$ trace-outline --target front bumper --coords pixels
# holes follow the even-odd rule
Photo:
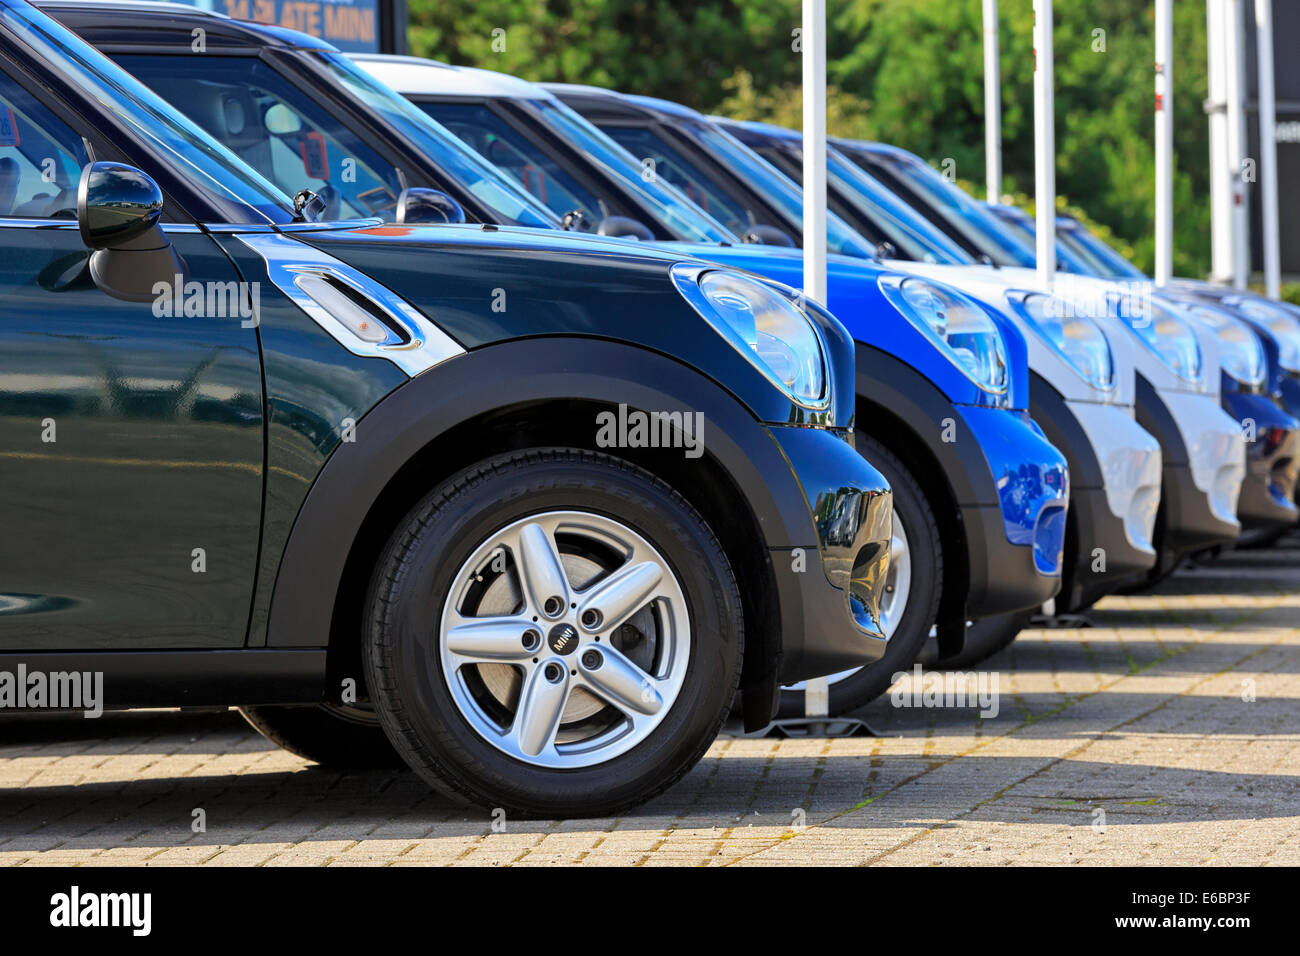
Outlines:
[[[892,493],[885,478],[854,450],[844,433],[815,428],[774,427],[770,428],[804,494],[809,518],[809,541],[806,547],[771,549],[782,620],[782,654],[777,676],[781,685],[823,676],[878,660],[884,654],[886,641],[877,621],[888,565],[892,523]]]
[[[1246,468],[1245,450],[1240,425],[1211,398],[1201,394],[1173,391],[1157,391],[1139,374],[1137,393],[1137,415],[1139,423],[1159,439],[1164,459],[1161,502],[1155,541],[1158,558],[1155,574],[1156,578],[1170,571],[1189,553],[1234,542],[1242,531],[1236,512]]]
[[[1057,611],[1070,612],[1086,608],[1102,596],[1141,576],[1156,564],[1156,552],[1152,543],[1160,494],[1162,457],[1160,444],[1134,420],[1131,407],[1065,400],[1048,382],[1036,376],[1031,384],[1031,412],[1050,440],[1068,456],[1070,474],[1070,500],[1061,591],[1056,603]]]
[[[1296,483],[1300,473],[1300,421],[1285,412],[1271,399],[1264,395],[1225,391],[1222,402],[1226,411],[1241,423],[1246,445],[1246,474],[1238,504],[1237,515],[1245,531],[1265,531],[1294,524],[1300,515],[1295,502]]]
[[[1055,595],[1060,588],[1070,480],[1066,457],[1043,434],[1027,414],[998,409],[963,407],[959,412],[978,443],[991,474],[999,501],[962,506],[962,518],[968,544],[970,576],[966,613],[973,620],[1038,606]]]

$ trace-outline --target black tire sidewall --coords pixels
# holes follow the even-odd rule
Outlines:
[[[416,768],[480,804],[489,796],[507,809],[531,815],[585,812],[633,804],[697,761],[718,730],[738,675],[742,636],[738,596],[729,564],[707,526],[672,490],[640,470],[597,454],[553,453],[496,464],[464,485],[458,476],[446,483],[457,490],[441,501],[444,487],[420,504],[402,524],[381,561],[370,603],[367,665],[389,666],[400,720],[381,691],[377,703],[396,746]],[[686,597],[691,630],[690,661],[680,690],[663,722],[636,747],[596,767],[558,770],[534,766],[510,757],[483,738],[462,715],[446,684],[437,639],[443,607],[453,580],[469,556],[496,531],[530,515],[555,510],[589,511],[626,524],[651,543],[670,564]]]
[[[346,719],[322,704],[305,706],[270,706],[237,708],[245,720],[266,739],[280,747],[303,758],[333,769],[369,769],[401,767],[404,763],[391,745],[378,719],[370,724]]]

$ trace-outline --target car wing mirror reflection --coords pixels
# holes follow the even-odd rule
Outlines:
[[[160,223],[164,200],[160,188],[147,174],[135,167],[115,162],[94,162],[83,168],[78,187],[77,218],[82,241],[92,251],[89,261],[90,275],[96,286],[106,294],[125,301],[148,302],[156,298],[155,287],[160,282],[170,284],[187,274],[185,263],[175,251]]]

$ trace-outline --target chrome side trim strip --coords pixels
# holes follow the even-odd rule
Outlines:
[[[387,359],[413,377],[465,351],[458,343],[401,297],[354,268],[318,249],[280,234],[238,235],[239,240],[261,256],[266,264],[270,281],[338,342],[354,354],[365,357]],[[327,307],[309,294],[296,280],[308,276],[327,278],[347,286],[366,300],[384,316],[387,325],[402,332],[401,337],[392,331],[382,342],[367,342],[354,333]]]
[[[79,229],[77,220],[37,218],[20,218],[0,217],[0,228],[18,227],[27,228],[58,229]]]

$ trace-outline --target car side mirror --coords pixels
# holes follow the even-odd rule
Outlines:
[[[761,244],[793,248],[796,244],[792,237],[784,231],[774,226],[763,224],[757,224],[748,228],[742,238],[745,243]]]
[[[162,281],[170,285],[185,274],[184,262],[175,252],[160,223],[164,200],[160,188],[147,174],[135,167],[115,162],[96,162],[83,167],[77,193],[77,219],[83,243],[92,251],[89,264],[91,276],[97,287],[108,295],[126,301],[147,302],[156,299],[155,286]]]
[[[402,191],[398,198],[396,212],[396,222],[404,224],[443,223],[466,223],[466,215],[462,206],[448,194],[435,189],[419,187],[408,187]]]
[[[603,218],[597,230],[598,235],[609,237],[631,238],[641,241],[653,241],[655,236],[648,226],[638,220],[622,216],[613,215]]]

